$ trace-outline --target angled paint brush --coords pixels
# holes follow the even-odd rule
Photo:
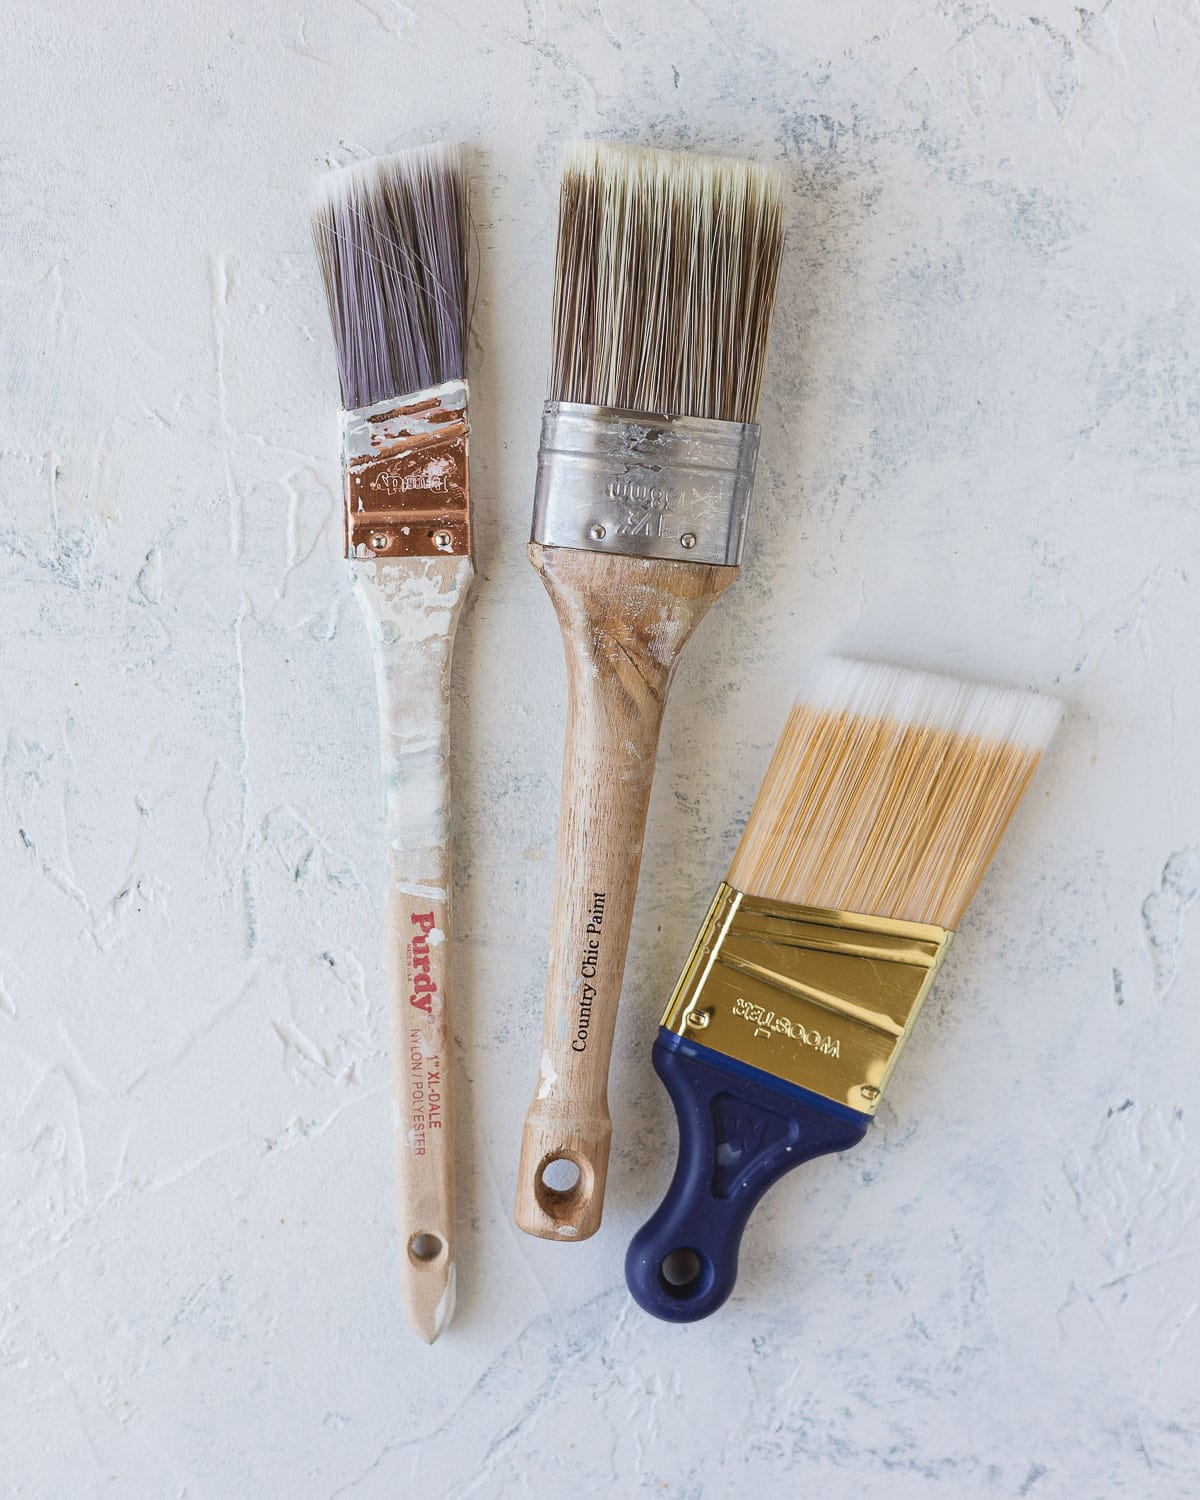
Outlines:
[[[564,640],[569,702],[540,1074],[523,1133],[515,1217],[522,1230],[551,1239],[583,1239],[600,1223],[611,1133],[607,1078],[661,721],[672,671],[693,628],[738,572],[758,445],[755,422],[783,237],[779,179],[774,171],[745,162],[588,143],[567,149],[562,180],[554,302],[550,398],[544,411],[530,555],[553,601]]]
[[[720,886],[663,1019],[653,1058],[679,1116],[680,1154],[668,1195],[628,1248],[628,1287],[643,1309],[666,1321],[690,1321],[710,1315],[733,1291],[742,1229],[763,1193],[791,1166],[862,1140],[951,939],[1056,726],[1060,705],[1033,693],[988,687],[882,665],[830,658],[814,667],[790,715],[724,882]]]
[[[466,194],[459,150],[439,145],[371,159],[321,178],[313,227],[331,315],[341,384],[346,546],[375,657],[381,723],[388,881],[386,910],[402,1291],[406,1314],[419,1336],[432,1343],[452,1316],[456,1293],[451,1100],[448,720],[451,655],[455,628],[472,578],[468,486]]]

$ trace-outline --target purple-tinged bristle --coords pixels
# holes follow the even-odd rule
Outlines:
[[[320,181],[312,225],[328,299],[338,362],[343,407],[362,408],[466,376],[467,310],[467,203],[460,149],[441,144],[376,158],[328,173]]]

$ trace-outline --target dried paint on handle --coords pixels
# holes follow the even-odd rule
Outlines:
[[[451,986],[449,736],[449,681],[454,632],[473,574],[468,557],[352,562],[360,600],[370,628],[379,695],[388,876],[387,935],[392,1048],[398,1218],[401,1244],[401,1282],[407,1316],[420,1335],[431,1342],[451,1318],[455,1297],[454,1166],[451,1102]]]

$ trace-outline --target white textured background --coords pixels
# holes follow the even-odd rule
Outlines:
[[[1197,663],[1200,15],[1193,0],[867,4],[506,0],[64,3],[3,0],[0,420],[0,1493],[23,1500],[562,1496],[1192,1498],[1200,1491],[1200,1216],[1196,1151],[1200,852]],[[755,154],[784,167],[794,209],[763,410],[763,460],[744,574],[685,654],[668,717],[614,1071],[615,1161],[602,1233],[572,1248],[525,1239],[509,1222],[520,1123],[534,1078],[565,689],[552,611],[524,557],[546,356],[557,155],[564,139],[585,134]],[[867,1145],[794,1174],[752,1223],[737,1297],[710,1324],[674,1329],[645,1319],[623,1289],[622,1252],[669,1177],[674,1123],[648,1061],[657,1016],[761,774],[803,651],[832,646],[1061,692],[1067,723],[963,932]],[[395,1291],[373,687],[364,634],[339,555],[335,369],[307,229],[307,179],[325,165],[445,135],[472,145],[480,279],[472,339],[479,588],[462,632],[457,720],[462,1292],[456,1325],[431,1351],[407,1335]]]

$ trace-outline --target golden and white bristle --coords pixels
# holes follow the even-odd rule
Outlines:
[[[781,179],[773,168],[741,160],[586,142],[570,145],[564,154],[554,298],[550,400],[607,406],[630,411],[753,423],[756,418],[770,321],[784,236]]]
[[[957,927],[1057,724],[1062,710],[1056,701],[1032,692],[987,686],[880,664],[831,657],[814,665],[792,709],[730,868],[728,883],[749,895],[806,906]]]

